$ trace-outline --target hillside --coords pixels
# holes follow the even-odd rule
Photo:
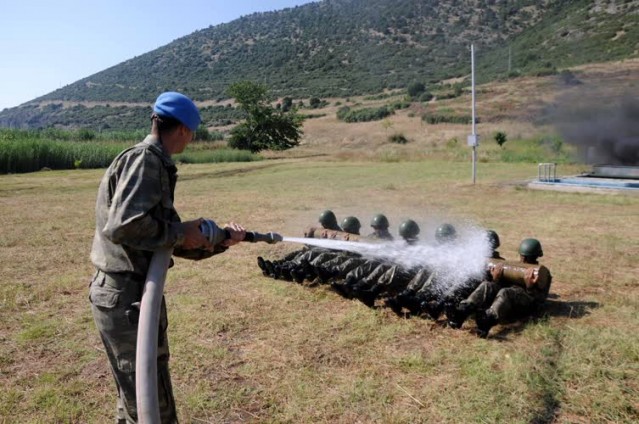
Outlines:
[[[266,82],[275,97],[292,96],[300,100],[312,97],[345,97],[401,89],[415,81],[432,84],[447,78],[465,76],[469,70],[469,44],[477,46],[478,80],[484,82],[507,76],[552,74],[558,69],[587,63],[639,57],[639,1],[506,0],[458,0],[446,2],[415,0],[326,0],[279,11],[246,16],[229,23],[203,29],[155,50],[117,65],[20,106],[0,112],[0,126],[31,128],[54,126],[105,129],[135,128],[147,123],[150,104],[159,91],[172,90],[185,92],[203,104],[212,106],[225,99],[224,92],[231,82],[246,79]],[[237,114],[225,107],[212,108],[205,112],[205,123],[211,127],[217,122],[238,119]]]

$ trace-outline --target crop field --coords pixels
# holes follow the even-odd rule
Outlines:
[[[495,327],[487,340],[476,337],[472,319],[457,331],[431,320],[399,318],[386,308],[370,308],[355,300],[346,300],[325,286],[309,287],[263,277],[255,257],[278,258],[300,246],[292,244],[242,244],[225,253],[197,263],[179,259],[169,273],[166,289],[170,323],[171,371],[181,422],[340,423],[373,422],[411,423],[420,422],[543,423],[636,422],[639,418],[639,365],[637,259],[639,255],[639,196],[563,193],[528,190],[522,183],[537,174],[535,164],[507,163],[479,163],[477,184],[471,184],[468,162],[431,159],[406,162],[338,161],[311,158],[270,160],[240,164],[182,165],[175,200],[183,218],[209,217],[221,223],[232,219],[255,231],[276,231],[289,236],[300,236],[304,227],[313,224],[322,210],[329,207],[341,218],[356,214],[365,225],[375,212],[386,213],[396,234],[400,221],[410,216],[420,224],[425,240],[439,222],[470,222],[499,232],[504,257],[514,260],[520,239],[533,236],[541,240],[545,254],[542,261],[555,276],[543,319]],[[1,263],[0,308],[0,422],[111,423],[115,404],[114,384],[90,312],[86,289],[93,271],[88,257],[93,233],[93,205],[102,170],[72,170],[0,176],[0,259]],[[577,167],[565,165],[563,172],[577,172]]]
[[[305,122],[303,143],[294,149],[246,157],[245,162],[191,163],[208,152],[189,146],[196,158],[180,163],[175,205],[184,220],[205,216],[220,224],[233,220],[251,230],[300,237],[324,209],[332,209],[340,220],[349,215],[358,216],[366,235],[371,217],[380,211],[388,216],[394,236],[401,221],[412,217],[421,227],[420,238],[428,242],[441,222],[495,229],[501,238],[500,253],[507,259],[515,259],[522,238],[537,237],[543,245],[542,263],[550,269],[554,279],[542,317],[494,327],[487,339],[478,338],[472,318],[459,331],[446,326],[444,320],[399,317],[383,306],[371,307],[342,297],[327,286],[309,286],[266,278],[256,264],[257,255],[274,260],[302,247],[293,243],[237,245],[225,253],[197,263],[177,258],[169,272],[165,292],[169,316],[172,380],[181,423],[639,423],[639,286],[636,282],[639,256],[639,196],[630,194],[569,193],[528,189],[526,182],[537,176],[537,162],[557,162],[559,175],[574,175],[588,168],[573,159],[574,148],[532,117],[573,87],[558,87],[551,77],[492,83],[481,87],[478,104],[481,118],[476,184],[471,179],[470,151],[465,142],[470,126],[455,124],[426,125],[419,116],[430,111],[441,114],[467,110],[468,96],[406,108],[381,121],[348,124],[337,120],[335,98],[317,116]],[[104,169],[76,169],[0,175],[0,423],[113,423],[116,395],[108,362],[90,312],[87,287],[94,272],[89,256],[94,229],[94,200]],[[604,66],[588,66],[574,70],[584,87],[598,87],[609,80],[608,99],[633,91],[639,60]],[[496,130],[506,133],[509,139],[501,148],[491,137]],[[406,145],[388,141],[393,134],[404,135]],[[365,107],[380,106],[383,101],[365,103]]]

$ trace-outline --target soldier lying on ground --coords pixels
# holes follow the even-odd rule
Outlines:
[[[305,248],[288,254],[281,260],[270,261],[264,260],[261,256],[257,258],[258,266],[261,268],[264,275],[277,279],[283,279],[287,281],[294,281],[301,283],[306,279],[312,280],[318,276],[314,267],[345,253],[340,251],[310,246],[306,246]],[[361,226],[357,217],[347,217],[343,222],[352,233],[346,233],[337,225],[337,221],[333,212],[329,210],[325,210],[319,217],[319,222],[322,228],[314,227],[310,227],[305,230],[304,236],[311,238],[323,238],[332,239],[349,240],[349,234],[358,234]]]
[[[430,302],[436,299],[440,296],[439,289],[439,285],[436,278],[436,274],[430,268],[421,268],[416,272],[403,291],[393,297],[386,299],[385,304],[398,314],[403,314],[403,308],[407,308],[412,315],[419,315],[423,309],[428,307]],[[457,239],[457,233],[455,228],[450,224],[444,224],[436,229],[435,237],[438,245],[443,247],[447,244],[453,242]],[[431,316],[438,317],[441,311],[437,311],[433,309],[429,311]]]
[[[374,229],[373,233],[369,234],[368,238],[371,239],[389,240],[393,240],[393,237],[388,230],[390,225],[388,220],[386,216],[382,214],[376,214],[372,219],[370,225]]]
[[[339,257],[325,263],[317,271],[322,283],[325,283],[331,280],[348,278],[358,280],[372,272],[374,268],[380,264],[379,260],[362,258],[358,255],[353,257]],[[374,241],[385,240],[392,240],[393,238],[388,231],[388,219],[382,214],[378,214],[373,217],[370,226],[374,228],[374,232],[362,240],[370,240]],[[346,221],[347,217],[343,224],[345,231],[353,230],[356,228],[351,228]],[[359,225],[357,229],[359,232]]]
[[[413,271],[403,269],[397,265],[385,262],[377,262],[368,260],[347,271],[343,281],[335,281],[331,284],[334,289],[345,297],[352,298],[357,298],[368,306],[373,306],[376,298],[381,294],[389,290],[392,290],[405,284],[409,281]],[[400,224],[399,233],[406,243],[410,245],[417,243],[420,230],[418,224],[410,218]]]
[[[463,300],[455,310],[456,320],[460,327],[468,316],[475,312],[476,321],[479,337],[486,337],[493,326],[500,322],[504,322],[522,318],[538,311],[545,301],[548,295],[552,279],[549,270],[543,266],[537,267],[527,267],[521,280],[508,279],[504,277],[504,268],[509,264],[497,263],[491,270],[491,279],[482,282],[467,299]],[[535,239],[529,238],[522,241],[519,248],[520,263],[538,265],[537,258],[544,256],[540,242]]]

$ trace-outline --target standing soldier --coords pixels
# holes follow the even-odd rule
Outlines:
[[[151,133],[141,142],[119,154],[106,171],[99,186],[95,210],[96,226],[90,258],[97,271],[88,290],[92,313],[110,363],[118,394],[116,422],[121,423],[137,422],[136,390],[135,377],[139,307],[147,274],[154,251],[172,247],[174,255],[196,260],[205,258],[224,251],[244,238],[245,230],[233,222],[226,227],[227,239],[219,246],[212,246],[200,230],[201,219],[182,222],[174,206],[174,192],[177,179],[177,169],[172,159],[172,154],[181,153],[191,141],[200,121],[199,111],[191,99],[177,92],[165,92],[158,97],[153,108]],[[169,349],[167,335],[168,322],[165,302],[162,297],[157,350],[158,395],[161,423],[178,422],[169,371]]]

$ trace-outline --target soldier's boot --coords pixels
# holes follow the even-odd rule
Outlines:
[[[472,311],[471,305],[464,303],[455,304],[455,302],[446,302],[444,307],[448,326],[452,328],[457,329],[461,328],[463,324],[468,317]]]
[[[264,276],[268,276],[268,273],[266,268],[265,261],[262,256],[258,256],[257,259],[257,263],[260,269],[261,269]]]
[[[357,298],[368,307],[373,307],[377,298],[378,292],[374,287],[369,289],[363,288],[358,289],[354,291]]]
[[[412,313],[416,313],[418,308],[414,300],[416,295],[415,291],[409,289],[405,289],[394,297],[389,299],[388,305],[392,308],[394,312],[400,314],[404,307],[408,309]]]
[[[272,262],[268,260],[264,260],[264,265],[266,269],[267,275],[272,278],[275,278],[275,272],[274,267]]]
[[[403,307],[399,302],[397,299],[397,295],[393,297],[385,298],[384,302],[385,306],[389,308],[396,314],[400,316],[403,316]]]
[[[355,277],[351,275],[348,275],[344,280],[344,285],[347,286],[352,292],[353,287],[354,287],[361,282]]]
[[[304,280],[306,276],[304,269],[300,266],[296,266],[298,267],[294,267],[290,270],[290,274],[292,278],[295,282],[299,284],[303,283]]]
[[[491,328],[496,325],[498,321],[496,316],[489,310],[479,310],[475,315],[478,332],[479,337],[486,338]]]
[[[293,281],[293,277],[291,275],[291,271],[293,267],[290,264],[286,263],[280,263],[279,268],[280,278],[286,281]]]
[[[331,288],[343,297],[348,298],[352,298],[352,294],[349,286],[342,281],[331,281],[330,284]]]
[[[437,320],[440,317],[443,310],[443,305],[441,301],[435,300],[420,300],[420,311],[426,312],[433,320]]]
[[[316,270],[319,282],[322,284],[325,284],[335,277],[335,275],[331,269],[330,267],[318,267]]]
[[[279,280],[281,277],[281,265],[271,262],[271,266],[273,271],[273,273],[272,277],[277,280]]]
[[[317,278],[317,274],[316,270],[314,266],[310,264],[310,262],[306,260],[303,260],[300,265],[301,268],[304,275],[304,279],[308,279],[309,281],[314,279]]]
[[[418,295],[413,293],[412,295],[408,294],[403,297],[402,303],[405,308],[408,309],[411,315],[420,315],[423,311],[422,303],[423,301]]]

